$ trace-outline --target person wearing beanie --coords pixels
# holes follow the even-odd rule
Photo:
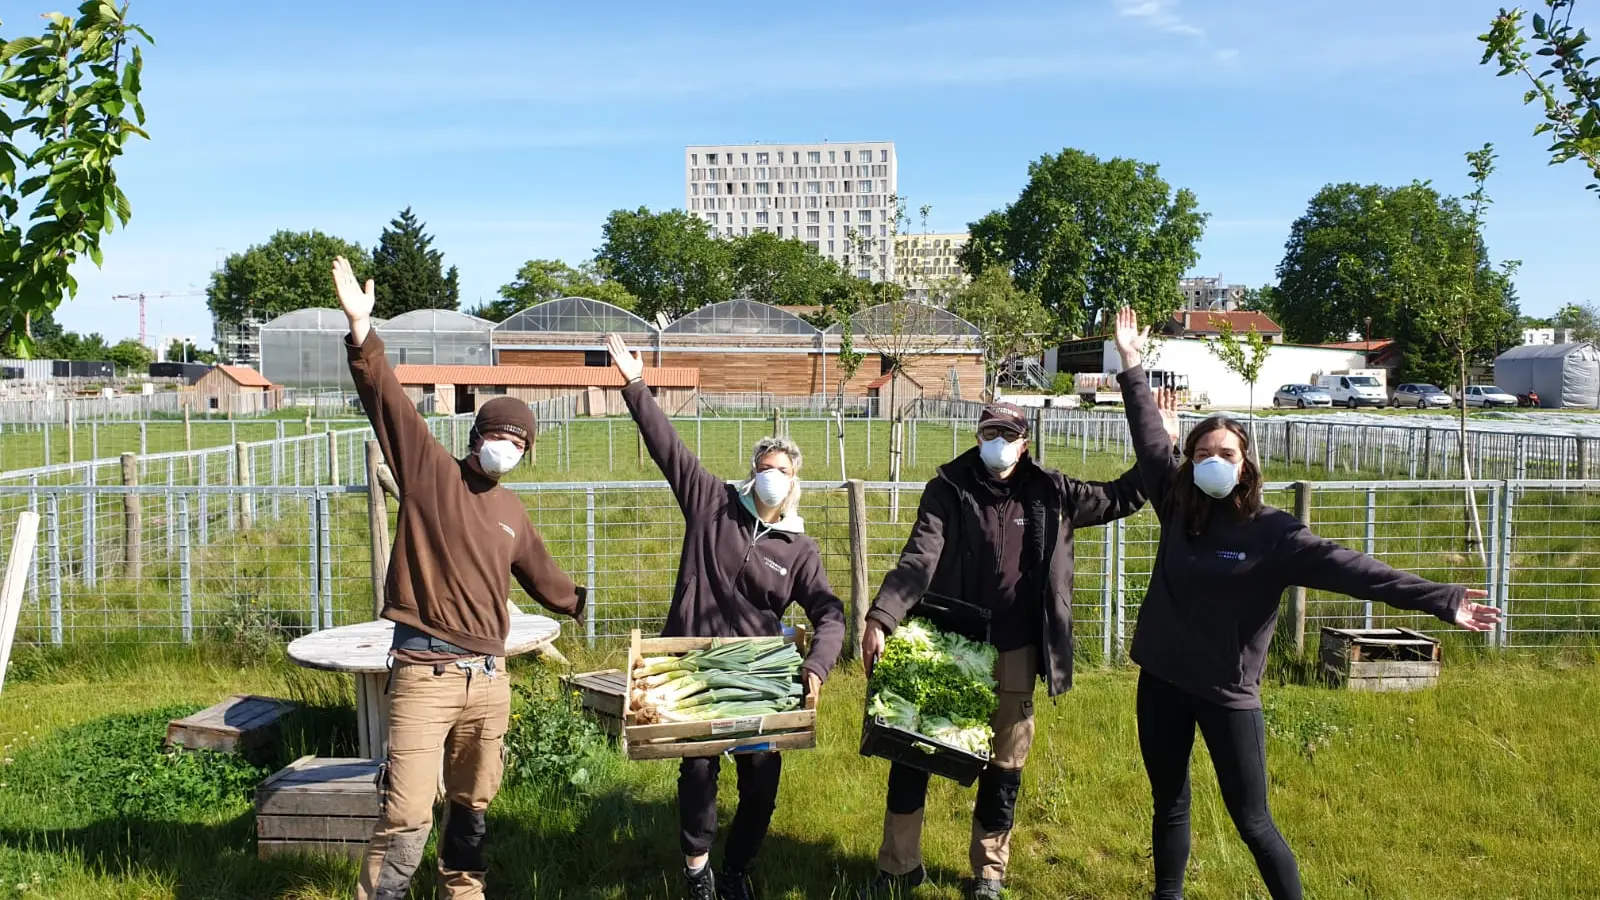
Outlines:
[[[508,396],[490,400],[479,410],[471,434],[469,456],[458,460],[437,441],[390,368],[381,339],[371,329],[373,281],[360,285],[342,256],[332,265],[336,292],[351,327],[346,343],[351,375],[402,498],[381,615],[394,623],[388,702],[387,754],[379,769],[381,810],[359,874],[357,900],[400,900],[406,895],[432,829],[434,803],[442,766],[446,803],[437,849],[438,897],[455,899],[484,897],[486,809],[499,789],[510,708],[510,683],[501,666],[510,622],[509,579],[513,575],[531,598],[553,612],[577,618],[583,614],[587,594],[554,561],[519,498],[497,482],[514,469],[537,434],[529,406]]]
[[[670,486],[687,523],[676,583],[662,634],[666,637],[774,636],[782,634],[784,613],[797,604],[812,623],[813,639],[801,667],[807,696],[814,696],[839,657],[845,634],[843,603],[831,589],[816,541],[804,534],[804,522],[796,512],[800,495],[801,451],[795,443],[782,435],[761,439],[753,449],[748,479],[733,485],[707,470],[678,434],[643,380],[643,366],[617,334],[606,335],[606,347],[625,384],[622,394],[648,450]],[[721,867],[714,873],[708,856],[717,828],[718,757],[685,758],[680,762],[677,795],[685,887],[689,900],[755,900],[750,870],[767,833],[777,800],[782,760],[778,751],[737,754],[738,807],[729,828]]]
[[[1110,482],[1085,482],[1041,466],[1029,454],[1029,422],[1022,408],[999,401],[983,407],[976,431],[976,446],[941,467],[924,488],[916,520],[896,567],[888,573],[866,617],[861,653],[869,676],[887,638],[925,595],[935,594],[987,609],[991,614],[989,639],[998,651],[995,675],[998,705],[990,723],[994,733],[993,752],[979,779],[971,832],[972,897],[986,900],[1003,896],[1017,796],[1034,735],[1033,698],[1036,682],[1042,680],[1052,697],[1071,688],[1073,653],[1071,613],[1075,531],[1132,515],[1146,503],[1137,468]],[[901,763],[892,763],[888,779],[887,806],[876,876],[859,894],[864,898],[895,896],[926,880],[920,844],[929,773]]]

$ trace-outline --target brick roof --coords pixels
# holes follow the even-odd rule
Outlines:
[[[612,367],[564,367],[505,365],[492,366],[470,365],[431,365],[403,364],[395,367],[396,378],[404,385],[442,384],[533,387],[601,387],[620,388],[625,384],[622,376]],[[690,367],[646,367],[643,371],[645,384],[655,387],[687,388],[699,386],[699,369]]]
[[[271,388],[275,386],[257,371],[248,367],[227,365],[220,365],[215,367],[240,385],[247,387]]]
[[[1217,333],[1223,322],[1229,323],[1236,334],[1248,333],[1252,325],[1259,334],[1281,334],[1283,330],[1281,326],[1264,313],[1253,311],[1238,311],[1230,312],[1185,310],[1175,315],[1175,319],[1189,332]]]
[[[1382,351],[1394,344],[1394,339],[1374,339],[1369,341],[1351,341],[1327,343],[1314,345],[1333,349],[1356,350],[1364,350],[1370,352]]]

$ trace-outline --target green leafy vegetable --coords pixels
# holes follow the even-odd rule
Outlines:
[[[994,647],[942,632],[923,620],[905,621],[886,641],[883,653],[873,668],[869,714],[880,717],[886,722],[988,756],[993,734],[987,724],[996,708],[994,671],[996,656]]]

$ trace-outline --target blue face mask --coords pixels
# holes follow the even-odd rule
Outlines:
[[[1193,465],[1193,479],[1196,486],[1213,498],[1223,499],[1229,496],[1238,485],[1239,475],[1239,468],[1237,464],[1231,463],[1219,457],[1211,457]]]

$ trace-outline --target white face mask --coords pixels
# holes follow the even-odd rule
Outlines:
[[[754,479],[753,488],[756,497],[766,506],[770,508],[778,507],[788,498],[792,483],[791,477],[776,469],[769,469],[757,473]]]
[[[981,459],[988,468],[995,472],[1002,472],[1012,467],[1019,461],[1023,446],[1023,440],[1008,441],[1003,437],[998,436],[981,443],[980,448]]]
[[[478,455],[480,465],[486,474],[497,478],[509,472],[519,463],[523,453],[511,440],[487,440],[482,442]]]
[[[1227,461],[1219,457],[1211,457],[1193,466],[1193,479],[1196,486],[1213,498],[1220,499],[1228,497],[1238,485],[1239,471],[1238,465]]]

